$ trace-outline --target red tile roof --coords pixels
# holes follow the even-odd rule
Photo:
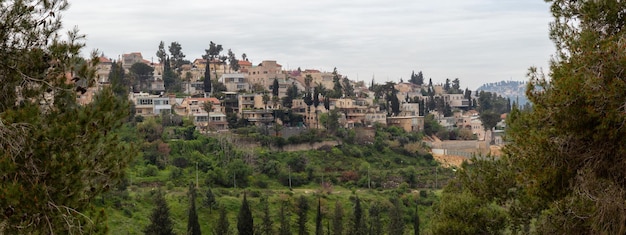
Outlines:
[[[99,62],[102,63],[109,63],[113,62],[109,59],[103,56],[99,57]]]

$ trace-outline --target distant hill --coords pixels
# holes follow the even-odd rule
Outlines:
[[[511,101],[515,101],[519,102],[519,105],[523,105],[529,102],[525,94],[527,82],[523,81],[499,81],[501,82],[490,83],[484,84],[477,89],[477,92],[482,91],[490,92],[494,92],[500,96],[507,97],[511,99]]]

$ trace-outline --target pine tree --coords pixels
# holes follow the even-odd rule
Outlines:
[[[304,235],[308,234],[308,230],[306,225],[308,218],[307,219],[307,214],[309,207],[308,201],[304,195],[303,195],[299,197],[299,198],[297,206],[298,208],[297,214],[298,218],[297,220],[298,222],[298,234],[300,235]]]
[[[419,71],[416,77],[416,84],[421,86],[422,85],[424,84],[424,79],[422,71]]]
[[[275,78],[273,82],[272,89],[272,94],[274,97],[278,97],[279,95],[279,82],[277,78]]]
[[[228,220],[227,211],[225,207],[221,206],[219,210],[219,217],[217,223],[215,227],[214,233],[220,235],[225,235],[230,234],[230,225]]]
[[[238,234],[243,235],[253,235],[254,233],[254,228],[253,219],[249,204],[248,203],[246,193],[244,193],[243,199],[241,207],[239,211],[237,224]]]
[[[332,229],[333,227],[332,234],[335,235],[342,235],[344,226],[343,223],[343,210],[342,206],[340,202],[336,202],[335,206],[333,219],[332,224]]]
[[[162,191],[158,190],[155,194],[154,200],[156,207],[154,208],[150,217],[150,223],[144,230],[145,235],[168,235],[173,234],[173,222],[170,217],[169,208],[165,199]]]
[[[196,210],[196,191],[195,184],[191,181],[189,188],[188,196],[189,196],[190,205],[188,211],[188,215],[187,234],[190,235],[201,235],[201,231]]]
[[[510,124],[510,139],[515,144],[507,148],[511,155],[512,164],[519,170],[515,177],[528,195],[538,202],[531,205],[532,211],[543,211],[537,221],[538,233],[549,234],[625,234],[626,209],[623,203],[626,199],[626,162],[623,157],[626,153],[626,129],[624,123],[626,88],[624,69],[626,58],[624,39],[626,35],[624,20],[626,2],[616,0],[594,1],[576,1],[552,0],[550,9],[555,18],[551,25],[550,34],[557,50],[550,64],[550,79],[533,67],[529,71],[528,96],[533,105],[530,111],[520,113]],[[524,215],[527,219],[532,217],[531,213]]]
[[[68,6],[67,0],[21,1],[1,1],[0,6],[0,188],[0,208],[1,212],[0,233],[11,234],[48,234],[107,233],[105,214],[92,204],[95,199],[118,184],[124,177],[125,167],[137,153],[117,137],[119,128],[129,115],[130,106],[126,98],[117,98],[109,87],[95,93],[92,102],[85,104],[78,104],[77,97],[95,90],[95,74],[99,53],[94,52],[88,60],[79,56],[84,46],[84,36],[76,30],[70,30],[67,36],[61,35],[62,23],[61,14]]]
[[[342,92],[343,88],[341,84],[340,77],[336,68],[334,68],[333,73],[333,89],[331,93],[332,94],[327,95],[330,96],[332,98],[340,98],[343,96]]]
[[[205,206],[209,207],[210,213],[212,213],[212,209],[216,207],[217,206],[217,202],[215,196],[212,191],[211,188],[212,187],[208,187],[206,192],[205,197],[203,201],[204,206]]]

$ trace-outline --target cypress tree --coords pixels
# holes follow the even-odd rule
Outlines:
[[[355,235],[365,235],[366,233],[366,227],[364,223],[364,216],[360,201],[360,200],[357,195],[355,199],[355,203],[352,222],[352,226],[353,226],[350,232],[350,234]]]
[[[227,211],[225,207],[221,206],[220,208],[218,221],[215,227],[214,233],[220,235],[230,234],[230,226],[227,215]]]
[[[392,197],[391,201],[393,205],[389,213],[389,234],[404,234],[405,222],[404,224],[403,213],[403,206],[402,202],[398,199]]]
[[[150,219],[151,223],[143,230],[146,235],[168,235],[173,234],[173,223],[170,217],[169,213],[169,209],[166,201],[162,192],[158,190],[155,195],[154,202],[156,206],[151,214]]]
[[[316,230],[315,234],[318,235],[323,235],[323,229],[322,222],[323,216],[321,212],[321,198],[318,198],[318,203],[316,221]]]
[[[308,201],[304,195],[301,195],[298,201],[298,209],[297,213],[298,219],[298,234],[300,235],[304,235],[308,234],[308,230],[306,225],[308,218],[307,219],[307,214],[309,207]]]
[[[280,203],[279,220],[280,222],[279,235],[291,235],[291,225],[288,212],[284,211],[286,210],[286,204],[289,202],[282,202],[284,203]]]
[[[212,90],[212,83],[210,75],[210,60],[207,56],[206,61],[206,62],[204,74],[204,82],[203,80],[204,89],[205,93],[210,94]]]
[[[273,224],[269,208],[269,202],[267,196],[262,196],[261,199],[262,210],[263,212],[262,225],[261,223],[262,234],[267,235],[273,235],[273,227],[272,229]]]
[[[272,95],[277,97],[278,95],[279,97],[279,82],[276,77],[273,82],[272,89]]]
[[[333,231],[332,235],[342,235],[343,233],[343,210],[342,206],[340,202],[336,202],[335,207],[332,225]]]
[[[374,235],[383,234],[383,229],[382,212],[384,209],[383,205],[375,201],[369,209],[369,222],[370,220],[369,228],[369,233],[370,235]]]
[[[196,190],[195,186],[193,182],[191,182],[189,187],[189,191],[188,193],[190,205],[189,206],[188,215],[187,234],[190,235],[201,235],[201,231],[200,226],[198,220],[198,215],[197,215],[195,202],[196,200]]]
[[[419,235],[420,233],[420,220],[418,212],[418,204],[416,200],[414,215],[413,213],[414,230],[414,235]]]
[[[254,233],[254,228],[253,219],[249,204],[248,203],[246,193],[244,193],[242,204],[242,205],[239,211],[237,224],[238,234],[243,235],[253,235]]]

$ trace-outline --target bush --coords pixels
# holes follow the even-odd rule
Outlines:
[[[188,165],[188,160],[186,158],[180,157],[176,157],[172,162],[173,165],[180,168],[186,168]]]
[[[155,165],[147,165],[144,169],[142,175],[147,177],[156,176],[157,176],[159,170],[158,169]]]

